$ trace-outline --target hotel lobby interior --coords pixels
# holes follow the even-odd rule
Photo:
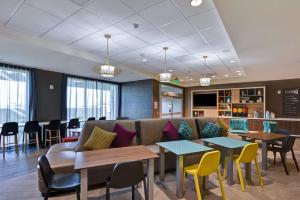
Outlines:
[[[241,0],[0,0],[0,200],[132,200],[205,200],[298,200],[300,195],[300,176],[298,160],[300,160],[300,47],[300,1],[262,0],[245,1]]]

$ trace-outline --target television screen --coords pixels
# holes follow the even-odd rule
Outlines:
[[[215,93],[211,93],[209,94],[194,94],[193,97],[193,106],[198,107],[213,107],[217,106],[217,94]]]

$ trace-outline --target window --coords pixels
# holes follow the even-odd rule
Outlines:
[[[107,83],[99,81],[82,79],[78,78],[68,77],[67,82],[67,119],[76,118],[80,118],[82,121],[90,117],[94,117],[98,118],[105,115],[108,119],[116,119],[118,112],[118,84]]]
[[[23,69],[12,68],[3,66],[0,65],[0,89],[1,93],[0,104],[0,123],[2,124],[6,122],[16,122],[23,123],[29,120],[29,98],[30,76],[30,71]]]

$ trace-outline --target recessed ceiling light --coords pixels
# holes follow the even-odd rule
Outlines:
[[[243,75],[241,74],[243,73],[238,73],[239,76]]]
[[[238,70],[239,71],[235,71],[238,73],[242,72]]]
[[[230,63],[236,63],[236,60],[231,60]]]
[[[212,78],[216,78],[215,74],[214,76],[213,74]]]
[[[202,0],[191,0],[191,6],[196,7],[196,6],[200,6],[202,4]]]
[[[145,58],[142,59],[143,62],[147,62],[148,60]]]
[[[223,75],[226,77],[228,77],[228,74]]]
[[[171,72],[174,70],[170,69],[167,71]]]
[[[193,79],[192,78],[188,79],[192,81]]]

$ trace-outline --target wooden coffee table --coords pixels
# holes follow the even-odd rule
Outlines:
[[[81,192],[80,196],[81,200],[87,200],[88,196],[88,179],[87,172],[89,168],[109,165],[113,165],[118,163],[127,162],[139,161],[143,160],[147,160],[147,191],[149,200],[153,200],[154,171],[154,159],[160,157],[145,147],[145,146],[142,145],[138,146],[134,146],[108,149],[91,151],[79,152],[76,155],[75,166],[73,167],[77,170],[80,170],[81,182]]]
[[[262,168],[265,170],[267,170],[267,161],[268,147],[268,143],[270,143],[272,141],[280,139],[283,139],[288,136],[287,135],[271,133],[257,132],[258,133],[254,133],[240,134],[240,135],[244,141],[245,140],[247,139],[245,138],[249,138],[257,140],[261,140],[262,142],[262,162]]]

